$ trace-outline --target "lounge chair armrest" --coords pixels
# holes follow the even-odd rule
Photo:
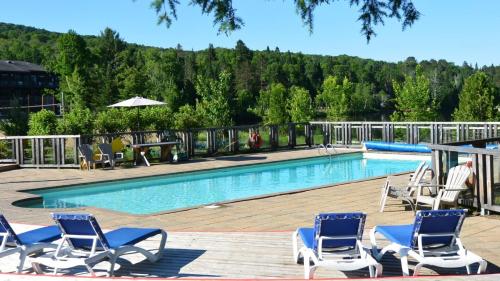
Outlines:
[[[124,153],[122,152],[116,152],[114,154],[116,159],[117,158],[123,158],[124,157]]]

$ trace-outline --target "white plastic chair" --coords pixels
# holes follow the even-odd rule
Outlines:
[[[463,187],[466,181],[470,174],[470,169],[464,165],[456,166],[450,169],[448,175],[445,185],[431,185],[427,184],[419,186],[417,193],[417,197],[415,207],[416,209],[420,205],[428,206],[435,210],[439,209],[443,205],[449,205],[456,206],[458,202],[458,198],[461,192],[462,192],[468,189]],[[422,188],[435,189],[438,194],[422,195]]]

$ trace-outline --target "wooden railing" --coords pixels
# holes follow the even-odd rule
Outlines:
[[[170,129],[159,131],[148,131],[102,134],[86,135],[82,135],[82,143],[108,143],[116,138],[120,138],[124,144],[135,144],[151,142],[156,142],[168,140],[180,140],[182,143],[182,149],[187,153],[189,157],[201,157],[219,154],[232,154],[249,152],[254,151],[265,151],[292,148],[299,146],[312,146],[311,124],[307,123],[290,123],[285,125],[275,125],[271,126],[259,125],[253,125],[237,126],[214,128],[201,128],[186,130],[176,130]],[[253,148],[248,145],[249,136],[254,132],[259,134],[262,141],[261,145],[257,148]]]
[[[78,145],[84,143],[95,144],[104,142],[109,143],[116,138],[120,138],[127,145],[161,141],[167,139],[178,139],[182,141],[182,149],[191,157],[202,157],[212,155],[244,153],[254,151],[264,151],[329,144],[349,146],[359,144],[365,141],[377,141],[416,143],[425,143],[438,144],[487,138],[499,137],[500,122],[464,122],[460,123],[452,122],[311,122],[307,123],[291,123],[283,125],[256,125],[236,126],[217,128],[201,128],[186,130],[173,130],[130,132],[103,134],[67,136],[36,136],[0,137],[0,161],[9,161],[17,163],[22,167],[74,167],[78,165],[77,149]],[[249,136],[254,132],[258,132],[262,140],[262,144],[257,148],[251,148],[248,144]]]
[[[34,167],[38,168],[47,167],[47,168],[54,167],[60,168],[67,167],[78,167],[78,153],[77,148],[80,143],[80,135],[52,135],[50,136],[16,136],[0,137],[0,162],[15,163],[22,167]]]
[[[436,183],[443,184],[450,168],[458,164],[458,154],[467,156],[471,158],[473,176],[472,187],[469,198],[462,199],[462,204],[468,206],[473,206],[481,210],[481,215],[491,211],[500,212],[500,151],[498,147],[491,149],[485,149],[487,144],[494,144],[498,145],[500,138],[491,138],[487,139],[450,143],[445,145],[427,144],[431,150],[433,171],[435,172],[435,177]],[[473,145],[469,147],[463,145]]]
[[[423,143],[427,143],[438,144],[488,138],[497,137],[500,135],[500,122],[310,122],[314,135],[323,137],[322,143],[328,143],[344,145],[358,144],[362,142],[376,140],[388,142],[403,142],[412,144]]]

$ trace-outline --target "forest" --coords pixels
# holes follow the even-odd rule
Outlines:
[[[132,130],[136,121],[135,111],[106,108],[111,104],[137,95],[165,102],[167,106],[145,108],[140,111],[140,127],[151,129],[209,127],[251,124],[279,124],[314,120],[367,121],[389,120],[398,121],[489,121],[499,119],[500,88],[500,66],[483,66],[471,65],[466,62],[459,66],[441,59],[418,61],[413,57],[394,63],[343,55],[333,56],[285,52],[276,47],[269,47],[264,50],[250,50],[241,39],[232,49],[215,47],[210,43],[203,51],[184,50],[180,44],[173,48],[160,48],[128,43],[122,39],[117,31],[106,28],[97,36],[80,35],[71,30],[66,33],[59,33],[14,24],[0,23],[0,60],[19,60],[39,64],[59,76],[59,90],[51,93],[60,102],[64,93],[64,115],[59,117],[47,110],[29,114],[16,110],[9,113],[10,119],[1,121],[0,127],[6,134],[99,133]]]

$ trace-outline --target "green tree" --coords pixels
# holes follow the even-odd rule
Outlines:
[[[87,108],[74,107],[71,111],[65,114],[59,121],[57,125],[57,129],[58,133],[63,134],[90,134],[93,132],[93,128],[94,116],[91,111]]]
[[[147,88],[147,79],[146,75],[135,67],[127,67],[124,71],[119,74],[119,83],[120,87],[119,92],[119,98],[125,100],[137,96],[144,96]]]
[[[232,125],[231,110],[229,103],[230,97],[231,78],[230,73],[224,71],[220,73],[218,80],[207,79],[200,76],[198,78],[195,86],[200,99],[197,103],[196,109],[203,117],[204,125],[210,127],[220,127]]]
[[[97,133],[106,133],[125,132],[131,128],[135,129],[136,125],[136,114],[134,114],[129,110],[123,109],[111,108],[106,110],[98,112],[94,121],[94,127]],[[133,109],[134,113],[137,112]]]
[[[171,110],[168,106],[150,106],[140,110],[141,127],[150,130],[162,130],[166,129],[173,128],[174,124],[173,118],[173,114]]]
[[[287,111],[287,92],[285,86],[282,84],[279,83],[275,84],[271,84],[270,89],[261,91],[257,104],[257,108],[255,110],[256,114],[260,115],[263,120],[265,125],[278,125],[287,123],[289,121],[289,117]]]
[[[291,97],[288,103],[288,111],[292,122],[307,122],[311,121],[314,115],[312,105],[312,101],[309,93],[306,89],[299,87],[294,86],[290,88],[290,95]]]
[[[184,129],[188,129],[197,128],[201,127],[201,123],[198,114],[193,106],[189,105],[184,105],[179,108],[179,111],[174,114],[174,127],[181,130]]]
[[[403,29],[411,26],[419,18],[420,14],[411,0],[379,0],[375,1],[371,0],[350,0],[350,5],[356,7],[360,14],[358,19],[362,24],[361,31],[369,41],[372,36],[376,35],[373,28],[374,25],[383,24],[385,18],[395,18],[402,21],[402,25]],[[219,32],[227,33],[241,28],[244,24],[242,19],[236,14],[236,10],[233,6],[233,0],[192,0],[191,3],[200,7],[203,14],[214,14],[214,24],[219,26]],[[311,33],[313,29],[313,23],[314,11],[318,6],[331,4],[336,1],[328,0],[294,0],[296,11],[300,16],[304,24],[308,26]],[[173,19],[177,19],[176,9],[179,2],[178,0],[152,0],[151,5],[156,11],[158,18],[158,24],[163,23],[170,27]]]
[[[417,64],[415,71],[415,78],[407,74],[403,83],[393,82],[393,84],[395,95],[395,110],[391,117],[392,121],[433,121],[438,117],[435,99],[432,98],[430,88],[430,82],[423,72],[422,66]]]
[[[89,65],[90,51],[88,50],[86,42],[83,37],[79,35],[73,30],[69,30],[69,31],[58,38],[56,46],[58,51],[57,55],[55,59],[56,61],[55,68],[58,73],[64,77],[72,75],[76,67],[82,68],[85,66]]]
[[[483,72],[480,71],[467,78],[459,97],[459,104],[453,115],[453,119],[456,121],[491,121],[495,119],[496,115],[496,105],[495,101],[499,98],[498,90],[493,83],[491,78]]]
[[[338,83],[337,77],[333,76],[328,76],[324,81],[322,87],[322,91],[317,97],[317,103],[323,107],[324,107],[327,115],[327,119],[331,121],[346,121],[349,116],[349,111],[350,97],[353,91],[353,86],[351,82],[347,78],[347,77],[343,79],[342,83]]]
[[[98,87],[96,100],[98,101],[97,105],[101,107],[108,105],[116,101],[119,95],[119,80],[118,82],[119,71],[123,63],[120,58],[121,51],[124,51],[126,46],[124,41],[120,38],[119,33],[109,28],[105,28],[97,39],[96,44],[96,59],[98,68],[96,70],[97,80],[99,80]]]
[[[53,135],[57,133],[57,117],[53,111],[42,109],[41,111],[34,113],[29,114],[29,120],[28,124],[29,128],[28,135]]]

